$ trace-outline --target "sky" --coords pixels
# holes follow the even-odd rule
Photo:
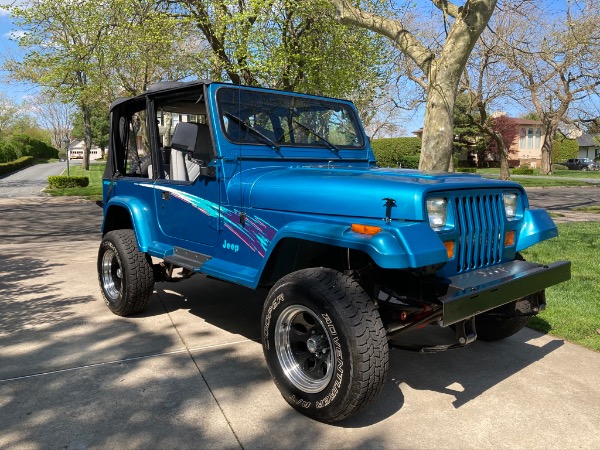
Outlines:
[[[11,34],[18,31],[12,22],[10,15],[4,10],[0,8],[0,62],[6,55],[18,55],[19,51],[18,47],[15,42],[11,39]],[[37,92],[37,88],[31,85],[13,82],[8,83],[6,79],[6,73],[0,72],[0,92],[19,104],[25,99]],[[422,107],[413,113],[407,113],[403,115],[403,121],[401,121],[405,135],[411,135],[411,132],[422,127],[424,112]],[[544,2],[545,7],[556,11],[564,8],[566,4],[566,0],[549,0]],[[418,6],[427,6],[432,9],[431,0],[415,0]],[[15,0],[0,0],[0,5],[12,3]]]

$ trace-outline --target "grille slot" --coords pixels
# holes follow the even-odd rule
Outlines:
[[[504,216],[502,194],[492,194],[490,195],[476,195],[459,197],[454,199],[455,209],[457,216],[455,222],[460,234],[458,243],[457,258],[457,271],[462,272],[492,265],[501,262],[504,236]]]

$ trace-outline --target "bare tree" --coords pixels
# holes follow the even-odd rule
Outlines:
[[[28,100],[28,106],[38,119],[40,125],[51,132],[52,145],[60,150],[63,145],[63,138],[70,137],[72,128],[72,117],[75,112],[75,107],[71,104],[63,103],[55,96],[49,93],[42,93]]]
[[[472,124],[478,128],[484,135],[490,138],[500,159],[500,178],[506,180],[510,179],[508,163],[510,142],[506,143],[506,127],[499,127],[498,123],[503,122],[503,118],[495,121],[488,116],[494,107],[498,107],[500,103],[510,97],[515,85],[519,80],[518,75],[507,66],[502,54],[503,49],[500,42],[513,33],[512,23],[505,20],[505,16],[495,16],[489,28],[482,35],[477,45],[473,51],[460,86],[461,92],[466,92],[469,102],[468,111],[477,111],[478,115],[468,114]]]
[[[388,37],[394,43],[395,47],[413,62],[423,75],[422,77],[413,76],[426,91],[426,106],[420,164],[420,169],[431,171],[445,171],[449,169],[452,157],[453,129],[453,113],[458,85],[470,54],[482,32],[488,23],[496,6],[497,0],[467,0],[461,6],[446,0],[431,0],[432,4],[440,11],[443,22],[445,39],[439,48],[432,44],[427,44],[420,40],[415,30],[410,30],[407,21],[402,18],[393,19],[357,8],[349,0],[330,0],[335,9],[337,20],[344,24],[365,28]]]
[[[522,102],[528,101],[542,121],[545,128],[545,137],[542,149],[541,174],[551,174],[552,149],[553,141],[561,123],[569,123],[568,112],[589,99],[600,85],[600,73],[597,68],[600,58],[600,30],[597,25],[600,18],[600,6],[594,1],[587,0],[582,2],[568,2],[568,9],[557,21],[555,17],[548,17],[544,9],[531,8],[524,14],[515,14],[509,11],[503,12],[515,23],[514,32],[506,39],[504,52],[508,64],[519,73],[520,97]]]

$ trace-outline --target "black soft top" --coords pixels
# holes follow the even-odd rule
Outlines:
[[[214,82],[210,80],[194,80],[196,81],[183,82],[173,81],[159,82],[155,83],[148,87],[148,89],[142,93],[134,97],[126,97],[118,98],[111,103],[110,108],[111,112],[115,107],[124,103],[130,102],[134,103],[141,100],[145,99],[148,95],[157,94],[190,87],[207,85]]]

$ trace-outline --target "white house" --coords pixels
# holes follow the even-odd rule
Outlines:
[[[83,139],[74,139],[69,145],[69,159],[83,159],[83,155],[85,146]],[[101,158],[102,154],[100,147],[92,145],[90,152],[90,161],[95,160]]]

